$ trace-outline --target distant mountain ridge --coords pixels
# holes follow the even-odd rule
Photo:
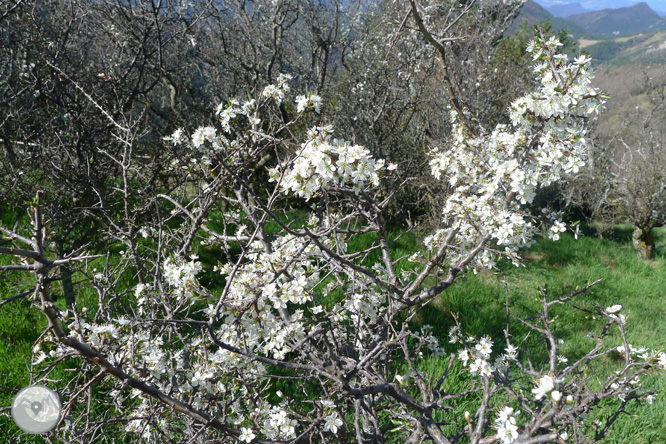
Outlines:
[[[564,8],[569,5],[580,3],[582,7],[588,11],[595,11],[605,9],[615,9],[632,6],[641,1],[645,1],[653,10],[661,13],[661,11],[666,11],[666,0],[534,0],[546,9],[550,11],[550,8],[555,6]]]
[[[567,20],[581,27],[591,34],[607,36],[618,35],[628,35],[637,33],[654,31],[666,28],[666,21],[661,18],[647,3],[641,2],[629,7],[614,9],[605,9],[597,11],[592,11],[569,16]]]
[[[530,26],[540,22],[549,21],[551,24],[554,32],[564,29],[577,36],[585,35],[585,31],[576,24],[559,17],[556,17],[549,12],[540,5],[532,0],[528,0],[521,8],[519,14],[512,24],[508,31],[513,34],[525,21]]]
[[[570,15],[565,18],[555,16],[546,9],[532,0],[528,0],[522,7],[518,16],[509,31],[514,32],[525,21],[530,25],[548,20],[551,24],[554,31],[565,29],[576,37],[584,37],[593,38],[629,35],[666,29],[666,19],[659,16],[647,3],[643,2],[627,7],[586,12]],[[568,4],[568,7],[576,8],[575,4],[582,8],[589,2]]]

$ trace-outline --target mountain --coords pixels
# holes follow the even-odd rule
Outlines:
[[[585,0],[581,2],[584,7],[589,10],[616,9],[624,7],[631,7],[640,1],[638,0]],[[645,2],[654,10],[666,10],[666,0],[646,0]],[[569,0],[572,1],[581,1],[579,0]]]
[[[565,18],[575,14],[579,14],[589,12],[589,10],[585,8],[579,3],[565,3],[561,4],[557,4],[550,6],[545,7],[546,10],[554,16],[557,17]]]
[[[629,7],[639,2],[641,0],[535,0],[541,5],[548,10],[550,7],[571,4],[580,3],[583,8],[589,11],[593,11],[605,9],[615,9],[623,7]],[[666,0],[645,0],[648,5],[655,11],[666,11]]]
[[[528,0],[521,8],[519,13],[509,29],[509,33],[513,33],[526,21],[529,27],[539,22],[549,21],[554,32],[564,29],[577,36],[585,35],[585,31],[576,24],[562,18],[553,16],[553,15],[541,6],[532,0]]]
[[[653,10],[644,2],[629,7],[614,9],[606,9],[598,11],[593,11],[570,16],[566,19],[576,24],[587,31],[588,33],[602,36],[627,35],[643,32],[648,32],[666,28],[666,22]]]
[[[594,64],[598,65],[613,66],[617,67],[624,66],[643,66],[647,65],[662,66],[666,64],[666,30],[662,30],[650,33],[644,33],[628,37],[607,38],[596,42],[588,40],[584,46],[583,49],[589,53],[592,58]]]

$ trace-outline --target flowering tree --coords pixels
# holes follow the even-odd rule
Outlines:
[[[544,361],[530,358],[526,337],[514,336],[509,322],[501,346],[487,336],[475,337],[465,333],[465,318],[449,331],[451,346],[442,344],[427,325],[414,326],[418,311],[452,285],[461,273],[491,267],[502,257],[519,264],[520,249],[529,245],[543,223],[554,241],[566,228],[558,213],[547,210],[533,216],[526,209],[538,187],[555,182],[585,164],[584,120],[603,106],[604,98],[589,84],[589,59],[583,56],[570,61],[558,51],[559,41],[540,37],[529,46],[539,87],[510,105],[510,122],[486,131],[458,103],[450,113],[454,136],[451,146],[431,149],[431,174],[453,187],[441,216],[443,228],[426,237],[421,251],[409,257],[397,257],[384,214],[392,196],[379,189],[383,180],[400,186],[397,165],[373,157],[364,147],[334,137],[335,129],[319,121],[322,98],[311,94],[292,98],[287,74],[249,101],[230,100],[216,108],[216,125],[197,128],[190,136],[180,128],[166,139],[184,154],[167,168],[196,176],[197,170],[215,168],[215,179],[186,183],[169,193],[157,193],[140,205],[155,208],[154,223],[138,227],[130,217],[110,223],[108,228],[123,248],[119,259],[94,270],[92,259],[80,250],[54,259],[48,249],[38,193],[31,233],[0,229],[15,245],[0,248],[0,252],[23,259],[0,270],[22,270],[34,273],[33,302],[48,317],[49,327],[35,344],[34,364],[44,378],[68,357],[80,357],[83,369],[76,378],[59,383],[65,413],[55,435],[66,441],[94,442],[114,441],[103,429],[118,423],[145,442],[381,442],[488,443],[592,442],[603,438],[628,401],[651,397],[640,389],[640,375],[653,367],[666,368],[666,354],[629,345],[625,335],[625,320],[618,305],[595,311],[601,320],[593,348],[570,362],[559,354],[559,342],[552,328],[552,306],[569,301],[590,287],[553,300],[543,291],[541,311],[521,323],[547,343]],[[55,269],[75,261],[98,294],[99,306],[89,312],[74,307],[62,313],[53,304],[49,295]],[[588,380],[587,371],[603,356],[620,352],[624,364],[599,385]],[[215,249],[219,262],[208,285],[202,284],[203,265],[193,253],[199,244]],[[95,384],[97,397],[111,407],[101,412],[80,400]],[[415,2],[410,13],[423,33],[440,52],[446,49],[427,31]],[[599,419],[594,413],[605,400],[616,402],[615,414]],[[306,221],[293,220],[293,205],[310,208]],[[467,375],[465,388],[455,388],[448,383],[458,372]],[[372,238],[372,246],[361,250],[349,246],[359,237]],[[435,358],[447,363],[442,371],[429,371],[426,361]],[[120,278],[129,274],[135,282],[131,291],[121,289]],[[284,107],[296,108],[295,119],[284,121]],[[132,187],[131,175],[120,187]]]
[[[505,111],[510,102],[527,91],[526,84],[534,79],[529,73],[506,64],[506,54],[497,47],[521,6],[520,2],[473,2],[463,5],[448,1],[421,2],[418,15],[425,27],[418,27],[411,10],[405,11],[404,3],[393,0],[378,1],[363,17],[362,26],[357,32],[365,37],[352,40],[344,65],[347,70],[331,91],[323,90],[322,93],[340,95],[342,100],[328,102],[326,110],[338,132],[368,148],[375,157],[390,159],[399,164],[401,176],[411,178],[395,195],[388,215],[406,217],[409,212],[420,214],[426,201],[428,210],[442,203],[449,187],[433,179],[431,175],[422,173],[427,167],[427,148],[432,145],[448,145],[451,126],[450,119],[440,117],[452,101],[468,109],[478,124],[493,126],[502,118],[507,119]],[[440,48],[424,37],[423,30],[436,30]]]
[[[278,71],[289,68],[303,87],[329,88],[330,79],[345,59],[331,63],[329,54],[346,53],[350,34],[359,34],[354,25],[360,15],[358,5],[327,1],[254,2],[250,9],[241,2],[227,1],[221,2],[178,0],[123,2],[112,0],[20,1],[2,2],[0,16],[0,104],[0,202],[19,209],[40,190],[45,191],[44,210],[54,222],[50,239],[64,256],[84,244],[104,245],[104,227],[109,219],[128,218],[127,207],[114,205],[128,196],[118,196],[117,177],[132,176],[134,185],[124,189],[125,194],[157,189],[166,190],[189,179],[172,170],[165,176],[161,167],[179,155],[161,144],[162,136],[189,121],[204,122],[220,97],[257,91],[276,78]],[[70,305],[75,302],[70,267],[62,265],[63,294]],[[132,172],[124,160],[132,156]]]

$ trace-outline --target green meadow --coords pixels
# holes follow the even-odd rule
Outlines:
[[[487,333],[494,339],[497,349],[503,349],[503,333],[507,320],[505,301],[508,295],[512,316],[525,318],[533,314],[539,306],[539,293],[545,289],[550,298],[564,296],[598,279],[600,283],[555,311],[556,319],[553,327],[558,337],[563,339],[562,354],[571,360],[593,346],[593,341],[586,335],[600,325],[601,321],[573,306],[593,310],[620,303],[627,318],[628,339],[631,344],[662,350],[666,348],[666,228],[656,229],[657,247],[653,260],[646,262],[636,257],[630,243],[631,231],[630,226],[618,226],[611,235],[599,237],[591,227],[584,228],[585,234],[577,239],[567,233],[557,243],[541,238],[527,251],[523,252],[524,266],[518,267],[506,262],[499,263],[497,270],[462,276],[455,284],[426,306],[415,318],[415,326],[430,324],[437,337],[449,348],[447,333],[457,315],[465,332],[479,337]],[[29,297],[0,306],[0,442],[44,442],[41,436],[27,439],[11,421],[9,407],[14,392],[30,383],[31,349],[46,325],[46,320],[38,310],[30,305]],[[653,404],[633,403],[615,424],[607,443],[666,443],[666,395],[658,393]],[[28,274],[5,273],[0,276],[0,299],[5,299],[32,285]],[[407,233],[395,240],[395,257],[411,254],[419,244],[416,234]],[[607,355],[594,369],[593,378],[604,379],[619,363],[619,356]],[[643,377],[645,391],[663,391],[666,386],[666,377],[655,372]],[[434,358],[425,358],[422,369],[438,375],[444,371],[447,361]],[[95,296],[90,289],[83,288],[77,305],[95,310]],[[464,372],[456,372],[447,379],[446,386],[452,388],[466,385],[469,378]],[[73,374],[64,367],[77,368],[75,360],[54,370],[51,376],[55,379]],[[201,258],[211,269],[216,260],[215,250],[200,251]],[[359,250],[367,248],[372,242],[371,237],[358,238],[350,247]],[[513,321],[511,333],[519,338],[526,330]],[[466,408],[465,404],[453,404],[453,415],[462,415]],[[290,390],[289,383],[278,384],[275,389]],[[377,259],[371,254],[365,260],[367,264]],[[61,297],[55,303],[64,309],[64,301]],[[407,372],[396,363],[396,372]],[[0,257],[1,263],[7,263],[7,258]],[[54,284],[54,292],[58,293],[58,284]],[[213,277],[208,283],[215,285]]]

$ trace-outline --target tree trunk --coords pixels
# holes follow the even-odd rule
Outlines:
[[[60,275],[62,282],[62,286],[66,304],[69,309],[75,306],[75,298],[74,287],[72,279],[72,272],[70,267],[66,265],[62,265],[60,268]]]
[[[632,239],[633,245],[639,257],[645,260],[651,259],[654,248],[654,238],[652,234],[652,227],[646,227],[642,228],[637,226],[634,230],[632,235]]]

